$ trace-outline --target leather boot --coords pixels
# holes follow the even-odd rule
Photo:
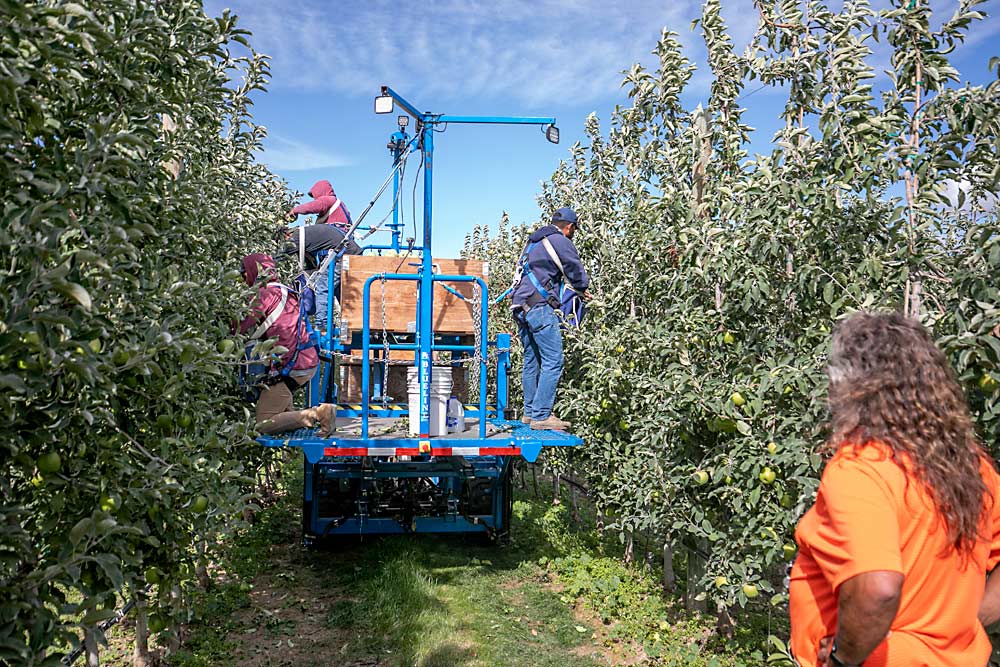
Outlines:
[[[317,434],[323,437],[328,436],[335,431],[335,413],[336,407],[334,404],[324,403],[312,409],[314,418],[317,422],[318,428]]]
[[[550,414],[550,416],[543,420],[533,420],[531,423],[531,429],[536,430],[556,430],[565,431],[572,425],[570,423],[560,419],[553,414]]]

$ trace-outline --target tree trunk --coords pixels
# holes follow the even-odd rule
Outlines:
[[[626,534],[625,549],[625,562],[630,565],[634,559],[634,537],[631,531]]]
[[[205,540],[199,540],[196,547],[197,559],[195,569],[197,580],[201,589],[206,590],[210,587],[211,581],[207,569],[207,559],[206,554],[207,548],[207,544]]]
[[[151,667],[153,663],[149,648],[148,617],[146,611],[146,602],[143,592],[135,593],[135,642],[132,661],[133,667]]]
[[[99,656],[98,631],[96,627],[86,627],[84,633],[85,663],[86,667],[99,667],[100,663]]]
[[[179,585],[173,585],[170,591],[170,602],[171,610],[176,613],[172,615],[176,618],[182,606],[182,597]],[[180,646],[180,636],[181,628],[179,626],[171,628],[166,644],[167,652],[172,653],[176,652]]]
[[[571,518],[574,524],[578,524],[579,522],[578,500],[577,499],[576,486],[573,484],[569,484],[569,488],[571,497],[571,506],[572,510],[571,514]]]
[[[181,162],[175,158],[163,162],[162,166],[171,176],[174,180],[178,179],[182,170]],[[170,115],[166,113],[162,115],[161,124],[165,140],[168,135],[174,133],[177,129],[177,125]]]
[[[716,628],[719,635],[730,640],[734,635],[735,629],[735,623],[727,608],[720,606],[717,611],[716,624]]]
[[[707,543],[703,540],[697,540],[696,549],[688,549],[687,570],[687,590],[685,600],[686,608],[690,611],[696,611],[704,613],[708,610],[705,599],[698,599],[699,594],[704,592],[701,586],[701,581],[705,574],[706,568],[706,562],[698,552],[698,549],[707,549]]]
[[[675,573],[673,567],[673,554],[671,545],[669,541],[665,541],[663,545],[662,552],[663,571],[662,578],[662,586],[665,593],[672,593],[675,588]]]

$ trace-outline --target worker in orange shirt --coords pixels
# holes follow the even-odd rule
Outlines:
[[[815,504],[800,521],[795,534],[800,549],[790,579],[791,648],[801,667],[986,667],[992,648],[982,625],[1000,619],[1000,581],[987,585],[987,575],[1000,561],[1000,479],[977,437],[963,393],[943,353],[936,347],[927,331],[917,322],[896,314],[855,314],[836,328],[829,362],[831,435],[828,446],[832,456],[824,471]]]

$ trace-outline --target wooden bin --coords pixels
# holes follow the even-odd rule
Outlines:
[[[342,366],[342,378],[338,399],[340,403],[356,404],[361,402],[361,387],[362,367],[359,362],[349,362]],[[407,379],[407,371],[410,366],[398,365],[393,365],[389,367],[388,382],[388,393],[394,403],[406,403],[408,398]],[[452,367],[452,373],[453,385],[452,394],[464,403],[468,401],[469,394],[467,365]],[[371,370],[373,374],[378,372],[373,365]],[[371,398],[371,385],[368,393]]]
[[[348,330],[359,331],[363,324],[363,287],[368,278],[379,273],[418,273],[420,257],[345,256],[342,266],[341,318],[346,320]],[[469,300],[464,301],[447,291],[439,282],[433,292],[433,329],[436,333],[451,334],[474,334],[473,287],[472,283],[446,283]],[[385,281],[385,329],[390,332],[408,332],[408,326],[415,322],[418,286],[417,281]],[[447,275],[468,275],[481,277],[488,282],[488,264],[478,260],[434,259],[435,273]],[[382,284],[375,280],[370,289],[370,327],[372,331],[382,331]]]

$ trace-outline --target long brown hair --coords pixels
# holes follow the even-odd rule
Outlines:
[[[829,399],[832,416],[829,449],[835,450],[845,444],[861,445],[875,440],[889,447],[897,464],[910,471],[925,485],[948,531],[949,543],[961,554],[970,555],[981,534],[982,520],[990,494],[981,476],[981,461],[987,456],[976,434],[964,394],[948,361],[922,325],[897,313],[857,313],[843,321],[835,328],[828,368],[830,379]]]

